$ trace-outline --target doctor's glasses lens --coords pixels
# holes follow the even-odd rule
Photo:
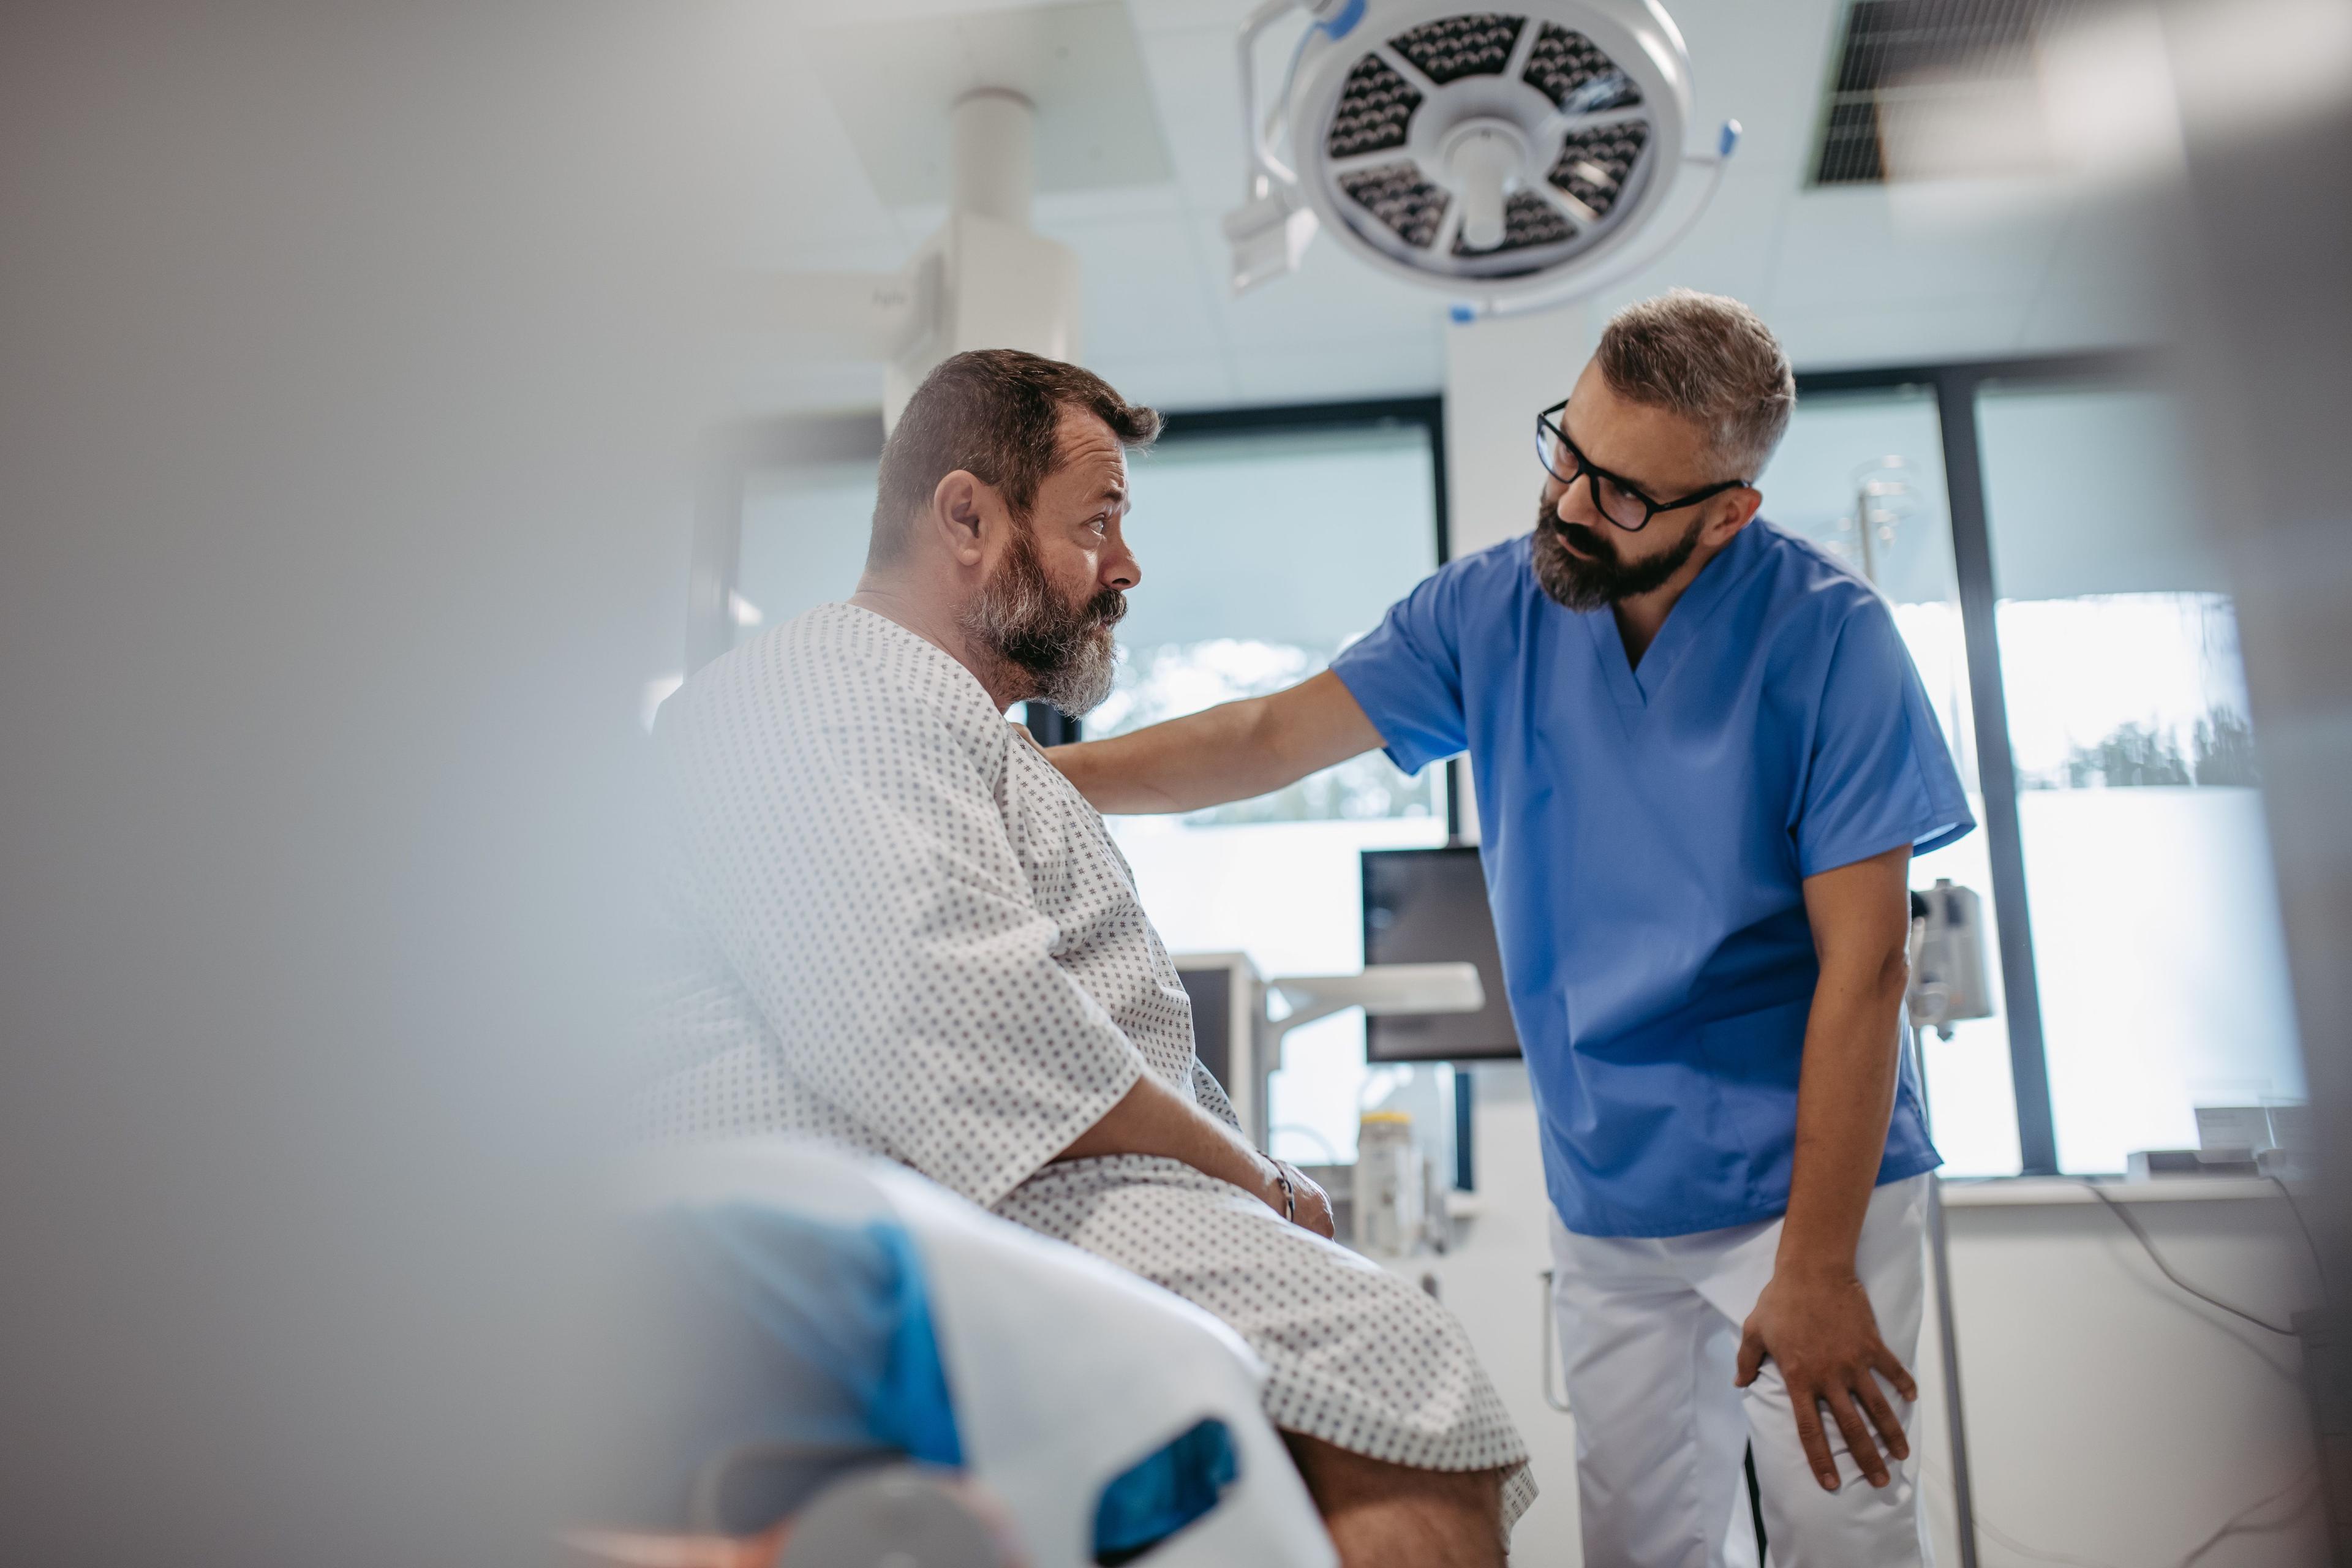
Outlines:
[[[1574,459],[1568,455],[1548,427],[1539,419],[1536,432],[1536,444],[1538,459],[1549,473],[1564,483],[1572,482],[1578,469]]]
[[[1638,531],[1648,522],[1652,511],[1645,500],[1613,480],[1587,469],[1585,480],[1596,507],[1611,522],[1628,531]]]
[[[1558,431],[1539,417],[1537,431],[1537,451],[1544,468],[1562,484],[1572,489],[1580,476],[1586,484],[1592,505],[1610,521],[1627,531],[1639,531],[1649,520],[1651,509],[1644,500],[1614,481],[1588,470]]]

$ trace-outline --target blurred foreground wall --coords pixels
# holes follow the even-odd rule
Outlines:
[[[724,263],[774,22],[755,7],[699,3],[250,4],[17,0],[0,14],[0,1561],[23,1564],[491,1563],[543,1556],[556,1488],[594,1419],[566,1402],[583,1343],[577,1214],[601,1153],[631,878],[629,792],[646,681],[678,668],[690,488],[683,475],[707,381],[691,326],[709,267]]]
[[[2168,11],[2171,80],[2135,101],[2178,104],[2188,218],[2172,256],[2192,309],[2184,335],[2211,518],[2236,565],[2238,604],[2304,1048],[2319,1137],[2320,1182],[2307,1204],[2326,1261],[2336,1351],[2315,1361],[2336,1397],[2322,1397],[2322,1462],[2336,1563],[2352,1563],[2352,477],[2347,479],[2347,430],[2352,427],[2352,5],[2273,0],[2228,5],[2181,1]]]

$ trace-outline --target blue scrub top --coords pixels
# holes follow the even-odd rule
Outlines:
[[[1455,562],[1426,580],[1332,665],[1407,773],[1465,750],[1473,761],[1485,868],[1513,1011],[1539,1111],[1549,1194],[1569,1229],[1591,1236],[1670,1237],[1748,1223],[1783,1213],[1790,1189],[1801,1049],[1818,970],[1801,892],[1802,879],[1909,844],[1921,853],[1957,840],[1974,826],[1946,743],[1887,605],[1863,578],[1808,542],[1759,520],[1743,530],[1692,582],[1636,670],[1629,664],[1612,611],[1570,612],[1546,596],[1534,577],[1527,535]],[[1937,1166],[1907,1051],[1877,1181],[1900,1180]]]

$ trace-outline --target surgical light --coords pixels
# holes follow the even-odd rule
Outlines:
[[[1726,121],[1711,153],[1689,153],[1690,64],[1680,34],[1654,0],[1538,0],[1502,11],[1467,12],[1450,0],[1269,0],[1244,24],[1239,41],[1248,184],[1246,203],[1225,219],[1237,293],[1294,270],[1318,227],[1370,265],[1491,312],[1553,303],[1596,289],[1658,258],[1703,208],[1738,138],[1738,123]],[[1274,103],[1260,111],[1255,47],[1266,28],[1291,17],[1307,20]],[[1637,249],[1635,237],[1654,225],[1684,165],[1708,166],[1714,178],[1665,244]]]

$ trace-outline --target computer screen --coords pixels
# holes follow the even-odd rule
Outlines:
[[[1234,973],[1230,964],[1200,965],[1189,964],[1179,959],[1179,975],[1192,1005],[1195,1056],[1222,1086],[1232,1082],[1232,1024]]]
[[[1521,1052],[1509,1013],[1499,952],[1475,847],[1368,851],[1361,853],[1365,964],[1469,961],[1478,971],[1486,1003],[1477,1013],[1367,1018],[1367,1058],[1372,1062],[1465,1061],[1517,1058]]]

